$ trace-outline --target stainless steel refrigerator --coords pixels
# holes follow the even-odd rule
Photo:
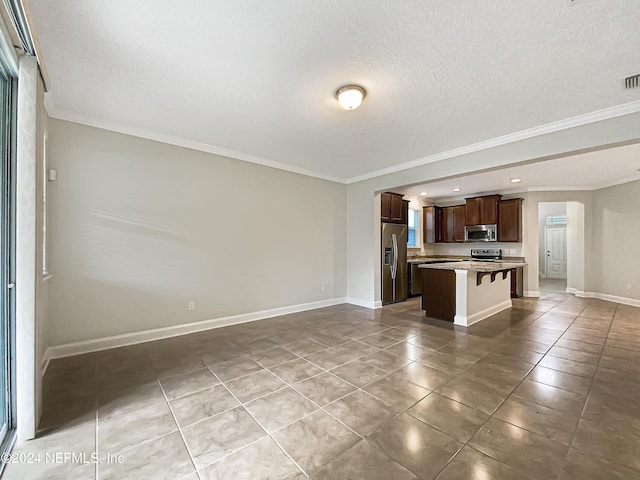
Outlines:
[[[408,290],[407,255],[407,226],[399,224],[382,223],[381,247],[382,249],[382,305],[403,301],[407,300]]]

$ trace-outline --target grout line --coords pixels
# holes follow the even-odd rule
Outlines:
[[[303,416],[298,419],[280,427],[272,432],[272,435],[282,430],[319,410],[328,415],[365,442],[367,438],[361,435],[348,425],[328,411],[327,412],[326,407],[335,403],[353,394],[358,391],[370,396],[386,406],[391,408],[391,406],[375,395],[368,392],[361,387],[359,387],[346,380],[339,377],[332,372],[310,362],[315,366],[324,370],[323,373],[327,373],[340,380],[350,385],[356,389],[336,399],[326,405],[322,406],[305,395],[301,392],[292,384],[287,383],[286,381],[275,374],[280,380],[284,382],[292,389],[318,407],[318,409]],[[411,408],[417,403],[423,400],[427,396],[433,392],[428,389],[424,389],[429,392],[426,396],[419,399],[414,402],[408,407],[400,412],[393,415],[384,421],[393,420]],[[388,376],[406,366],[405,364],[392,371],[387,373],[383,376],[376,379],[370,382],[365,386],[372,384],[379,380]],[[284,452],[284,448],[272,437],[280,447]],[[407,365],[414,362],[410,360]],[[378,349],[378,351],[383,351],[383,349]],[[354,359],[354,361],[359,359]]]
[[[218,379],[232,396],[238,401],[244,410],[263,430],[266,434],[282,451],[293,463],[305,476],[310,477],[307,473],[280,444],[258,420],[246,407],[244,403],[240,401],[230,389],[222,382],[220,378],[216,376]],[[252,444],[263,438],[262,436],[260,439],[256,439]],[[230,454],[241,449],[239,448],[230,453]],[[249,445],[246,445],[240,448],[246,448]],[[215,463],[222,459],[217,459]]]
[[[159,380],[158,379],[158,383],[161,389],[167,405],[170,411],[181,437],[193,466],[196,472],[197,477],[200,479],[202,478],[195,462],[195,460],[182,431],[182,429],[176,417],[170,402],[167,397],[166,393]]]
[[[580,415],[580,419],[578,423],[578,426],[585,412],[588,401],[591,395],[591,391],[595,382],[595,379],[597,375],[604,352],[604,347],[605,347],[610,334],[613,323],[614,318],[618,308],[618,304],[616,304],[613,315],[612,315],[608,330],[605,338],[605,342],[602,347],[603,347],[600,354],[593,377],[592,376],[591,383],[589,389],[587,393],[587,398],[584,405]],[[572,439],[570,446],[573,447],[573,442],[575,438],[575,433],[577,430],[577,425]]]
[[[343,379],[331,371],[319,366],[303,357],[302,355],[291,351],[276,342],[272,341],[273,345],[263,350],[259,350],[255,352],[239,356],[251,358],[251,355],[256,355],[274,348],[280,348],[291,353],[298,358],[274,365],[270,367],[266,367],[252,358],[252,359],[272,375],[284,383],[280,388],[271,392],[268,392],[245,403],[247,404],[258,399],[279,391],[287,387],[291,388],[299,394],[306,398],[293,384],[285,381],[271,370],[285,363],[299,359],[301,359],[320,369],[321,372],[310,377],[304,378],[301,382],[317,376],[327,373],[352,386],[354,390],[346,394],[323,407],[319,407],[317,403],[310,399],[308,399],[312,404],[318,406],[319,409],[333,418],[362,439],[363,437],[325,410],[326,407],[358,391],[359,390],[379,400],[383,403],[386,403],[379,397],[364,390],[367,386],[379,381],[390,376],[402,368],[406,367],[406,365],[398,367],[382,376],[375,379],[363,386],[359,387],[344,379]],[[477,429],[475,434],[466,442],[463,445],[463,449],[484,426],[507,401],[514,396],[514,392],[526,380],[535,381],[529,378],[534,369],[538,367],[541,361],[548,356],[554,357],[555,356],[549,353],[566,334],[573,328],[582,328],[594,330],[599,330],[590,327],[592,327],[608,320],[606,318],[588,317],[581,317],[580,315],[588,308],[591,302],[587,301],[579,314],[574,314],[573,319],[563,330],[556,330],[559,332],[563,332],[560,335],[535,364],[529,370],[519,382],[511,391],[507,396],[489,416],[487,420]],[[440,395],[436,390],[447,384],[460,378],[460,377],[465,371],[490,354],[500,354],[500,352],[495,351],[511,339],[534,342],[531,338],[514,336],[510,334],[506,335],[504,333],[498,334],[494,334],[492,345],[490,350],[483,354],[483,356],[476,360],[470,365],[464,369],[451,374],[451,377],[444,383],[434,390],[424,389],[429,392],[426,396],[418,400],[410,406],[396,415],[394,418],[405,413],[415,405],[425,398],[433,393]],[[592,389],[596,381],[596,377],[603,367],[601,367],[601,363],[604,352],[609,344],[609,337],[612,331],[615,329],[614,324],[615,318],[618,311],[621,306],[616,303],[611,316],[608,321],[609,322],[606,335],[604,339],[604,345],[594,344],[601,347],[597,363],[595,367],[595,373],[591,376],[591,380],[589,388],[586,393],[582,411],[574,429],[570,447],[568,448],[574,448],[573,445],[574,437],[581,419],[586,409],[587,403],[591,395]],[[264,427],[247,409],[244,402],[240,402],[234,394],[229,389],[224,382],[222,382],[212,369],[212,366],[205,363],[204,367],[200,366],[193,371],[204,368],[207,368],[220,383],[236,400],[244,409],[279,447],[293,462],[293,460],[279,443],[273,438],[273,434],[306,417],[316,412],[316,410],[297,419],[279,428],[270,434]],[[168,405],[178,429],[179,430],[192,462],[197,471],[197,475],[201,476],[195,464],[193,457],[188,447],[181,428],[178,423],[168,398],[159,378],[154,379],[160,385],[164,398]],[[519,325],[523,327],[523,331],[533,326],[535,329],[535,323],[546,315],[553,312],[554,308],[563,303],[563,300],[547,311],[541,312],[536,311],[528,312],[532,314],[537,313],[541,313],[535,318],[526,317],[526,321]],[[373,355],[382,351],[383,352],[392,347],[415,338],[416,335],[412,335],[411,337],[400,340],[393,344],[383,348],[376,346],[371,346],[376,349],[376,351],[350,360],[331,369],[334,370],[353,361],[357,361],[366,356]],[[328,349],[343,346],[347,343],[352,342],[356,342],[359,344],[370,346],[369,345],[361,341],[361,339],[371,335],[379,334],[384,336],[383,332],[387,330],[381,330],[383,331],[374,332],[364,336],[359,339],[340,334],[338,335],[347,338],[344,342],[332,346],[328,346],[319,352],[313,352],[318,353],[328,350]],[[98,442],[99,438],[99,425],[98,400],[97,395],[94,400],[96,408],[95,415],[95,423],[96,427],[95,434],[96,453],[99,453],[99,446]],[[406,356],[396,354],[391,352],[387,352],[404,359],[408,362],[407,366],[413,363],[417,363],[423,365],[424,358],[435,353],[432,351],[414,360],[412,359],[407,359]],[[365,317],[359,320],[366,321],[380,326],[383,325],[389,329],[394,328],[400,332],[409,330],[402,330],[405,326],[386,325],[378,319],[376,323]],[[416,344],[416,347],[431,350],[437,351],[451,344],[454,344],[461,336],[457,334],[457,338],[453,338],[444,345],[435,349]],[[233,451],[217,460],[215,463],[237,451],[260,440],[265,437],[263,437]],[[464,334],[471,338],[485,339],[482,335],[477,335],[465,331]],[[456,456],[460,450],[457,451],[449,460],[438,474],[438,477],[448,465]],[[188,395],[206,390],[218,385],[213,385],[190,393]],[[428,335],[431,333],[426,328],[425,330],[417,334],[418,335]],[[180,373],[172,375],[172,377],[186,375],[193,372],[191,370],[190,372]],[[96,464],[95,470],[96,480],[98,479],[99,473],[98,464]],[[533,432],[525,428],[523,429],[527,431],[539,436],[546,437],[545,435]],[[529,363],[528,361],[519,357],[512,357],[525,363]],[[322,343],[312,339],[310,340],[321,346],[325,346]],[[562,370],[558,370],[560,373],[571,375],[576,375],[569,372],[563,372]],[[254,340],[256,344],[260,343],[263,339],[259,338]],[[231,358],[224,361],[233,362],[237,360],[236,358]],[[580,363],[585,363],[569,358],[568,361]],[[577,342],[581,341],[591,345],[590,341],[578,340],[573,340]],[[245,377],[251,374],[247,374],[232,380],[234,380]],[[128,414],[123,414],[112,418],[119,418]],[[554,385],[548,385],[559,389],[566,390]],[[95,370],[98,371],[98,362],[96,362]],[[510,327],[506,325],[505,329],[511,331]],[[548,408],[552,408],[543,404],[539,404]],[[587,323],[581,322],[581,320],[587,320]],[[535,404],[539,402],[528,400]],[[569,347],[565,347],[573,351],[574,349]],[[582,378],[589,378],[579,375],[577,375]],[[131,388],[134,388],[138,385],[132,385]],[[298,466],[297,461],[293,463]],[[409,379],[404,379],[411,383]],[[435,368],[430,366],[426,365],[430,368]],[[538,382],[545,385],[547,385],[542,382]],[[487,334],[492,332],[486,331]],[[448,372],[444,373],[449,376]],[[424,388],[420,384],[419,387]],[[145,383],[152,383],[150,382],[142,382]],[[406,329],[410,328],[408,325]],[[444,433],[448,436],[451,435]],[[554,369],[550,367],[544,367]],[[183,398],[183,396],[177,398]],[[507,420],[505,423],[509,423]],[[134,446],[130,448],[136,448]]]
[[[190,395],[196,394],[197,393],[201,393],[207,390],[212,389],[218,386],[220,386],[219,382],[218,384],[210,385],[206,387],[191,391],[187,393],[171,399],[168,399],[168,395],[166,399],[170,402],[181,399]],[[160,386],[164,389],[164,387]]]
[[[341,378],[329,371],[323,369],[325,373],[331,375],[339,380],[344,382],[355,388],[355,390],[349,392],[326,405],[322,406],[305,395],[301,392],[293,385],[286,382],[286,381],[275,374],[273,374],[287,385],[287,386],[295,391],[304,398],[312,402],[320,410],[327,414],[333,418],[345,427],[361,438],[364,438],[350,427],[337,418],[329,412],[325,410],[326,406],[334,403],[350,395],[356,391],[362,389]],[[323,367],[313,364],[319,368]],[[277,430],[283,429],[282,427]],[[321,374],[315,375],[317,376]]]
[[[477,428],[473,435],[464,443],[462,448],[452,456],[440,470],[435,478],[437,479],[463,448],[468,446],[471,448],[475,448],[469,445],[469,443],[477,434],[494,416],[503,405],[512,397],[514,393],[529,376],[531,372],[535,369],[548,353],[562,337],[564,334],[577,319],[577,315],[572,322],[564,329],[562,335],[560,335],[547,351],[534,365],[513,389],[510,394],[506,397],[481,425]],[[547,438],[549,438],[522,427],[515,425],[515,426],[532,434]],[[490,455],[483,452],[480,452],[507,466],[511,466]],[[577,421],[573,432],[571,444],[573,443],[573,438],[577,429],[579,424],[579,420]],[[588,398],[589,390],[584,401],[585,405]],[[511,425],[514,425],[503,420],[497,419],[498,420]],[[535,322],[531,322],[526,326],[528,327]],[[529,400],[530,402],[537,404],[539,403]],[[557,442],[560,445],[567,446]],[[546,405],[541,405],[549,408]],[[570,446],[566,448],[571,448]]]

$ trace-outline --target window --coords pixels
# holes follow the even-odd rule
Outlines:
[[[567,216],[565,215],[559,215],[557,216],[547,216],[546,219],[546,224],[549,225],[566,225],[567,223]]]
[[[15,143],[15,104],[13,100],[16,82],[6,67],[4,59],[0,58],[0,222],[0,390],[0,453],[7,452],[15,436],[15,364],[14,360],[15,326],[15,290],[14,286],[15,274],[15,177],[14,147]],[[4,465],[0,463],[0,473]]]
[[[408,240],[407,245],[410,247],[419,247],[420,245],[419,241],[420,237],[419,212],[418,210],[409,209],[408,214]]]

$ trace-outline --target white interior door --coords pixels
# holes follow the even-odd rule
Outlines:
[[[567,278],[567,257],[566,234],[566,226],[560,227],[546,227],[546,240],[545,244],[546,256],[546,278]]]

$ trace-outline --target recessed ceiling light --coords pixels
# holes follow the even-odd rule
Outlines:
[[[427,192],[423,192],[425,191],[421,192],[420,191],[420,196],[426,196],[427,194]]]
[[[335,95],[338,101],[342,107],[346,110],[353,110],[359,107],[363,100],[366,95],[366,91],[362,87],[355,85],[348,85],[342,87],[337,90]]]
[[[521,181],[521,179],[519,178],[511,178],[510,181],[510,183],[520,183]]]
[[[460,187],[456,187],[451,190],[454,192],[460,192],[461,190],[461,188]]]

